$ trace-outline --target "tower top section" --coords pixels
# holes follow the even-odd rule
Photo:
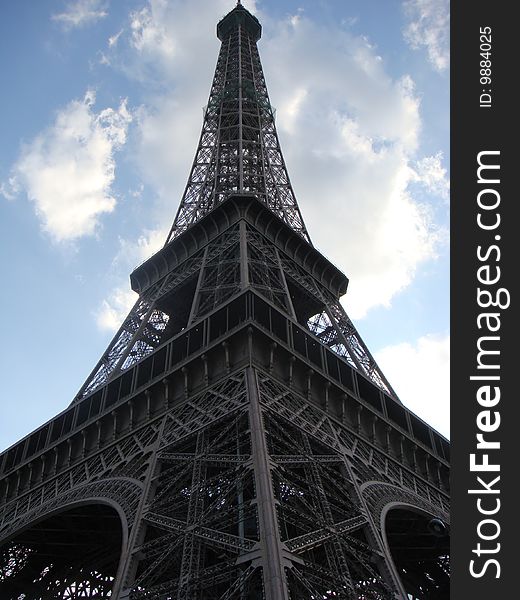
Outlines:
[[[302,218],[283,158],[275,125],[275,116],[268,95],[257,45],[262,29],[259,21],[239,2],[217,25],[217,35],[221,42],[221,46],[204,118],[201,135],[192,168],[179,208],[166,243],[170,242],[212,211],[229,197],[237,194],[254,196],[310,244],[310,240]]]
[[[257,18],[252,15],[239,1],[237,6],[220,21],[217,26],[217,37],[223,42],[235,28],[239,25],[245,28],[255,42],[260,39],[262,29],[260,23]]]

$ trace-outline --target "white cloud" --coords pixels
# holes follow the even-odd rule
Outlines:
[[[156,80],[162,85],[171,83],[174,77],[180,77],[189,84],[190,80],[197,79],[194,74],[204,77],[208,64],[213,70],[218,49],[218,39],[211,33],[215,31],[215,25],[231,8],[228,0],[214,0],[210,2],[202,0],[196,4],[187,0],[149,0],[142,9],[130,12],[128,45],[136,51],[135,60],[127,69],[130,74],[139,79]],[[211,73],[205,78],[198,81],[204,81],[207,95]],[[255,2],[248,2],[246,7],[254,11]],[[200,96],[198,104],[204,103],[204,99]],[[203,72],[196,70],[202,64]]]
[[[164,218],[172,222],[182,194],[197,145],[197,138],[202,119],[202,104],[194,105],[194,100],[187,88],[184,87],[173,95],[154,98],[154,104],[142,108],[137,114],[138,136],[139,142],[138,159],[143,178],[157,193],[163,204],[164,210]]]
[[[116,46],[120,37],[123,32],[122,28],[119,32],[108,38],[108,45],[110,48]]]
[[[133,52],[132,57],[125,56],[125,61],[115,61],[131,77],[140,81],[151,91],[137,117],[139,146],[136,157],[144,182],[157,192],[153,227],[160,222],[172,223],[185,186],[196,149],[202,123],[202,108],[206,104],[214,71],[219,42],[215,35],[215,25],[230,9],[228,0],[217,0],[195,4],[186,0],[150,0],[142,10],[131,12],[130,25],[123,34]],[[254,9],[254,5],[250,2],[245,6]]]
[[[7,182],[0,182],[0,195],[3,195],[8,201],[14,200],[17,196],[20,190],[20,186],[16,176],[12,176],[8,178]]]
[[[420,264],[435,257],[440,238],[429,208],[414,199],[410,185],[421,179],[414,167],[421,129],[420,104],[410,76],[392,80],[370,42],[340,29],[319,27],[306,17],[300,15],[296,27],[290,18],[273,30],[262,49],[263,62],[273,103],[277,106],[277,121],[282,147],[298,200],[312,238],[317,247],[349,275],[351,282],[345,302],[350,315],[357,320],[377,305],[389,306],[394,296],[411,283]],[[433,182],[434,166],[440,168],[440,162],[434,164],[418,163],[422,167],[421,176]]]
[[[137,199],[142,197],[142,196],[144,189],[144,184],[140,183],[138,187],[136,189],[132,189],[128,192],[130,196]]]
[[[450,409],[449,405],[450,393],[449,381],[450,363],[450,342],[449,335],[427,335],[420,338],[413,344],[407,342],[384,348],[375,354],[376,360],[403,403],[407,407],[445,436],[449,437]]]
[[[138,11],[131,13],[130,20],[130,25],[132,33],[131,40],[133,47],[142,53],[148,53],[154,56],[161,56],[167,60],[172,58],[174,53],[174,40],[169,34],[167,24],[164,17],[168,10],[168,3],[164,0],[152,0],[149,5]]]
[[[23,189],[34,205],[42,227],[56,242],[74,241],[80,237],[95,234],[101,214],[112,212],[117,204],[110,189],[115,177],[114,153],[125,144],[128,125],[132,119],[124,99],[117,109],[109,108],[94,113],[95,93],[88,91],[83,100],[74,100],[58,113],[54,123],[22,148],[22,153],[11,171],[19,189]]]
[[[74,2],[70,2],[65,11],[61,13],[53,15],[52,19],[61,23],[66,29],[70,29],[89,25],[107,16],[106,7],[106,0],[77,0]]]
[[[290,134],[294,133],[295,123],[298,116],[301,112],[303,107],[303,104],[308,94],[308,90],[302,87],[297,87],[295,90],[280,108],[280,114],[283,115],[283,126]]]
[[[102,301],[101,306],[95,314],[95,317],[98,328],[105,331],[116,331],[121,325],[123,321],[138,298],[137,294],[130,289],[126,285],[114,289],[111,293],[108,299]]]
[[[442,165],[443,154],[439,151],[436,155],[425,157],[417,162],[416,167],[416,171],[417,181],[423,185],[429,192],[446,200],[449,198],[450,184],[446,170]]]
[[[445,70],[449,65],[449,43],[450,15],[449,0],[405,0],[404,5],[405,12],[409,20],[404,32],[404,37],[413,49],[425,48],[428,54],[428,58],[434,69],[440,72]]]
[[[130,240],[122,238],[119,239],[119,250],[113,261],[113,265],[122,267],[126,271],[128,267],[132,269],[138,266],[149,258],[157,251],[164,246],[169,229],[169,224],[150,230],[146,230],[139,236],[137,240]]]
[[[98,52],[99,60],[99,64],[106,66],[110,66],[111,64],[111,62],[108,56],[102,52]]]
[[[112,265],[119,272],[126,272],[133,269],[149,258],[164,245],[169,228],[165,226],[152,230],[146,230],[135,240],[119,239],[119,250],[113,260]],[[107,331],[116,331],[120,326],[137,299],[137,294],[130,289],[127,283],[122,283],[112,289],[107,298],[103,300],[100,306],[94,315],[98,328]]]

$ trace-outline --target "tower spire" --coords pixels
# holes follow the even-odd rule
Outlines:
[[[167,239],[167,243],[184,231],[234,193],[244,193],[253,194],[273,212],[309,243],[310,239],[294,194],[280,146],[275,124],[274,113],[269,98],[257,46],[262,30],[258,20],[240,2],[217,24],[217,35],[221,42],[221,47],[204,119],[199,143],[185,190],[173,224]]]

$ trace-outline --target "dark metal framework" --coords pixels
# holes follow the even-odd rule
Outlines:
[[[239,4],[217,26],[222,44],[199,145],[185,192],[166,245],[130,275],[138,301],[69,408],[0,455],[0,598],[8,600],[64,599],[189,600],[441,599],[448,598],[449,567],[448,532],[449,443],[401,404],[339,302],[349,280],[310,244],[283,162],[256,45],[262,31],[257,20]]]
[[[244,9],[238,8],[222,20],[217,29],[217,34],[222,42],[199,143],[187,185],[178,211],[166,243],[184,231],[228,197],[230,193],[252,193],[293,229],[311,243],[295,198],[281,151],[275,125],[274,115],[269,99],[256,43],[262,33],[258,20]]]

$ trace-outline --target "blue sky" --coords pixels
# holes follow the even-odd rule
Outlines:
[[[0,199],[2,343],[0,361],[1,390],[0,448],[4,449],[68,406],[134,301],[129,285],[129,272],[163,244],[179,203],[197,143],[219,46],[215,33],[216,22],[235,5],[232,0],[20,0],[2,5],[0,24],[0,71],[3,85],[0,100]],[[342,303],[403,402],[445,435],[449,434],[449,8],[447,0],[244,0],[244,5],[258,16],[264,28],[259,47],[285,160],[306,225],[315,245],[350,277],[350,288]]]

